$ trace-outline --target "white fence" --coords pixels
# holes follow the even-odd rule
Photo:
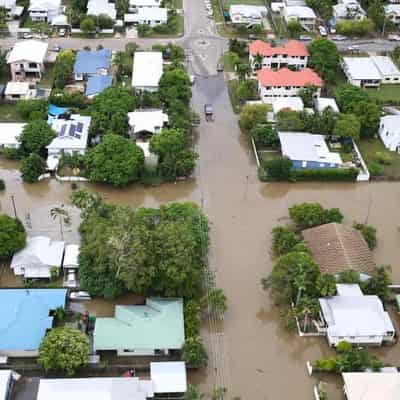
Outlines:
[[[88,180],[87,178],[76,176],[71,176],[61,177],[56,174],[55,175],[55,176],[58,181],[65,182],[87,182]]]

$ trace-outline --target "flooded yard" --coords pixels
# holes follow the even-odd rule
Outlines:
[[[296,334],[287,332],[280,324],[279,310],[271,304],[268,294],[262,290],[260,280],[271,272],[272,262],[269,254],[271,229],[276,225],[287,223],[288,207],[296,203],[307,201],[320,202],[324,207],[339,207],[345,216],[345,223],[352,224],[353,220],[371,223],[377,228],[378,246],[374,253],[378,264],[392,264],[393,281],[400,283],[400,183],[335,184],[331,183],[266,184],[258,181],[255,163],[246,141],[238,131],[236,116],[231,111],[223,78],[207,78],[194,87],[194,108],[200,113],[204,103],[212,103],[215,111],[215,121],[209,124],[203,120],[199,130],[197,147],[200,157],[195,176],[192,180],[153,187],[132,186],[124,190],[88,185],[90,189],[99,191],[108,201],[135,206],[156,206],[165,202],[190,200],[202,205],[210,220],[211,232],[210,268],[216,272],[217,283],[228,296],[229,308],[222,326],[216,326],[215,321],[206,321],[202,331],[209,348],[210,364],[207,370],[190,375],[192,382],[200,383],[206,391],[214,385],[228,387],[230,398],[262,400],[296,399],[305,400],[312,398],[313,378],[308,377],[305,366],[306,361],[334,354],[323,338],[299,338]],[[36,208],[45,208],[52,204],[68,204],[71,185],[51,180],[32,185],[22,184],[15,163],[1,160],[0,165],[1,178],[5,180],[7,188],[0,196],[2,211],[13,215],[11,196],[14,196],[17,213],[22,216]],[[400,345],[373,350],[383,359],[398,364],[400,359]],[[91,310],[100,316],[112,315],[114,304],[96,299]],[[342,399],[341,384],[337,378],[323,377],[329,383],[330,400]],[[119,305],[134,302],[135,296],[116,300]],[[393,316],[399,328],[399,315]]]

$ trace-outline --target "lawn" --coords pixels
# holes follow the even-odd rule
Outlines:
[[[370,140],[360,140],[357,144],[362,155],[367,165],[371,164],[372,162],[376,162],[376,153],[379,152],[390,157],[391,157],[392,161],[391,165],[387,165],[383,166],[384,174],[386,176],[400,177],[400,154],[393,152],[387,150],[379,139],[372,139]]]
[[[265,6],[265,0],[222,0],[224,8],[228,8],[233,4],[239,4],[254,5]]]
[[[227,81],[228,92],[232,107],[233,110],[236,114],[240,112],[240,106],[239,99],[237,95],[237,91],[238,81],[235,79]]]
[[[383,102],[389,102],[393,101],[400,102],[400,85],[381,85],[380,89],[375,89],[371,88],[365,89],[369,95],[373,98]]]
[[[50,88],[50,90],[53,86],[54,80],[54,64],[46,64],[45,68],[45,72],[40,81],[38,85],[39,87],[46,88]]]
[[[24,122],[23,118],[17,113],[17,109],[15,103],[11,103],[13,104],[0,104],[0,122]]]

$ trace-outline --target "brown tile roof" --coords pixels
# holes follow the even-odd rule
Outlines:
[[[304,230],[302,233],[304,240],[310,251],[314,259],[320,267],[321,272],[335,274],[350,269],[369,274],[373,272],[376,266],[373,257],[372,253],[369,249],[367,244],[359,231],[351,227],[336,223],[331,223]]]

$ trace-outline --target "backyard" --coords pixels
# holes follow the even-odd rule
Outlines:
[[[383,169],[383,175],[398,178],[400,178],[400,154],[387,150],[379,139],[372,139],[370,140],[362,140],[357,143],[360,151],[364,159],[369,167],[372,163],[377,163],[377,153],[381,153],[385,157],[391,160],[390,164],[382,165]]]
[[[15,103],[10,103],[12,104],[1,104],[0,107],[0,122],[24,122],[23,118],[19,115],[17,111],[17,106],[16,108]]]
[[[382,86],[378,89],[372,89],[374,88],[364,89],[369,93],[370,97],[378,100],[382,102],[399,102],[400,96],[400,85],[380,85]]]

